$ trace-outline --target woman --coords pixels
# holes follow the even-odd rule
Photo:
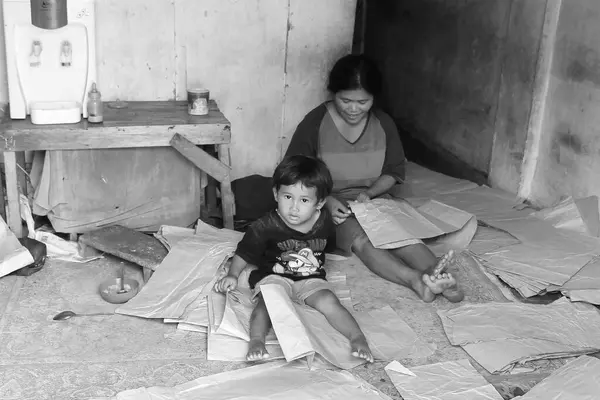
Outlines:
[[[328,88],[334,98],[320,105],[307,114],[298,126],[285,155],[300,154],[322,158],[330,169],[334,182],[334,191],[326,203],[337,226],[336,233],[337,246],[342,250],[354,252],[370,270],[385,279],[410,288],[416,292],[423,301],[432,302],[438,293],[454,302],[461,301],[464,297],[451,274],[430,275],[438,265],[449,262],[448,254],[439,261],[426,245],[420,242],[391,250],[376,249],[347,206],[348,202],[356,200],[362,202],[384,195],[397,183],[402,183],[405,176],[405,156],[396,126],[390,116],[373,106],[375,97],[382,91],[382,77],[375,64],[364,55],[348,55],[337,61],[330,73]]]

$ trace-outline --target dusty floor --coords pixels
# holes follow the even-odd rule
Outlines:
[[[219,372],[244,367],[249,364],[207,361],[205,334],[177,331],[175,324],[165,324],[160,320],[150,320],[111,314],[116,307],[103,301],[98,293],[98,285],[106,279],[116,277],[122,265],[126,265],[126,275],[142,281],[141,268],[110,256],[84,264],[49,260],[41,271],[29,277],[8,276],[0,279],[0,399],[73,399],[106,398],[126,389],[154,386],[171,386]],[[423,303],[409,290],[384,281],[370,272],[355,257],[347,260],[332,262],[328,268],[345,274],[355,309],[361,311],[391,305],[423,340],[436,345],[437,351],[428,358],[399,360],[408,367],[470,357],[460,348],[452,346],[445,335],[436,310],[458,307],[441,298],[430,304]],[[464,256],[451,268],[466,293],[465,302],[478,303],[494,301],[509,301],[510,293],[497,282],[492,282],[471,258]],[[352,371],[395,399],[401,398],[383,370],[385,362],[377,362],[371,365],[357,367]],[[482,246],[502,247],[513,243],[515,239],[503,232],[480,226],[470,248],[475,252]],[[72,310],[79,313],[106,313],[110,315],[75,317],[66,321],[53,321],[52,317],[62,310]],[[542,375],[562,364],[564,360],[540,364]],[[431,182],[424,182],[422,189],[427,191]],[[534,383],[541,378],[536,374],[530,378]],[[491,377],[491,381],[498,383],[503,378]],[[507,399],[513,395],[506,391],[502,393]],[[477,368],[486,376],[483,368]]]

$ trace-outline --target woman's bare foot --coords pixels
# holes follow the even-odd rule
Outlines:
[[[440,275],[448,266],[454,258],[455,253],[454,250],[450,250],[439,259],[431,275],[434,276]]]
[[[251,339],[249,343],[249,349],[247,355],[247,361],[261,361],[269,358],[270,356],[266,349],[264,341],[257,339]]]
[[[447,275],[442,273],[449,265],[454,259],[455,254],[454,250],[451,250],[439,259],[437,264],[430,276],[432,277],[437,276]],[[447,299],[451,302],[455,303],[460,302],[464,299],[464,295],[463,291],[459,289],[457,283],[454,286],[444,290],[440,293]],[[452,278],[451,274],[446,274]]]
[[[421,299],[422,300],[427,303],[433,302],[435,300],[436,296],[424,281],[424,279],[415,278],[411,283],[410,286]]]
[[[442,291],[442,296],[443,296],[449,301],[453,303],[457,303],[462,301],[464,298],[464,292],[456,285],[457,286]]]
[[[351,349],[351,354],[355,357],[363,359],[370,363],[374,362],[374,358],[367,343],[366,337],[362,336],[362,337],[350,341]]]
[[[425,284],[431,291],[434,295],[441,294],[445,291],[456,287],[457,283],[453,276],[449,273],[441,273],[443,274],[433,275],[424,274],[422,278]]]

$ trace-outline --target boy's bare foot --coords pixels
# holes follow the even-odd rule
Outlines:
[[[251,339],[249,343],[249,349],[247,355],[247,361],[261,361],[269,358],[270,356],[266,349],[264,341],[257,339]]]
[[[367,343],[365,336],[350,341],[351,349],[351,354],[355,357],[364,359],[370,363],[374,362],[374,358]]]

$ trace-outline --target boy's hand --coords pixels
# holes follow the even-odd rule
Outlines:
[[[214,287],[217,292],[225,293],[236,289],[238,284],[238,278],[228,275],[216,282],[215,287]]]

